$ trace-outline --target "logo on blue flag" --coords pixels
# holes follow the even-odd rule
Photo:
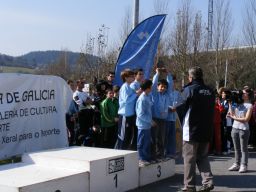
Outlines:
[[[147,80],[150,76],[151,71],[153,66],[155,54],[156,54],[158,44],[163,25],[166,15],[157,15],[150,17],[138,24],[129,35],[126,40],[119,55],[116,66],[115,71],[115,77],[114,84],[121,86],[123,82],[120,76],[121,72],[125,69],[129,68],[130,69],[135,69],[142,68],[144,72],[145,77]]]

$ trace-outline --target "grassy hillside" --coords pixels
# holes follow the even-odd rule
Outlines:
[[[35,71],[35,69],[26,68],[22,67],[13,67],[1,66],[0,68],[0,72],[7,73],[24,73],[33,74]]]

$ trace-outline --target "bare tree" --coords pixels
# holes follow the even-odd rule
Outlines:
[[[246,78],[249,77],[256,72],[255,68],[256,66],[256,48],[255,50],[256,42],[256,19],[255,21],[256,13],[256,0],[247,0],[245,6],[245,13],[243,16],[244,24],[243,29],[243,33],[244,39],[247,45],[248,45],[252,48],[250,48],[247,56],[246,55],[246,60],[245,67],[248,69],[250,69],[245,75]],[[255,88],[256,84],[255,77],[253,77],[250,82],[253,82]]]
[[[169,0],[154,0],[154,12],[157,14],[166,14],[169,6]]]
[[[86,79],[88,83],[93,82],[95,78],[100,79],[104,73],[103,74],[105,64],[104,61],[107,54],[106,51],[108,44],[108,29],[110,29],[103,24],[99,29],[98,33],[97,38],[92,37],[90,34],[87,34],[87,40],[86,45],[82,45],[80,53],[80,56],[77,62],[75,73],[76,78],[84,78]]]
[[[244,18],[243,32],[244,38],[247,44],[248,44],[253,47],[254,46],[256,45],[256,19],[255,21],[256,15],[256,0],[248,0],[246,4]]]
[[[217,90],[219,87],[219,83],[224,79],[225,71],[226,55],[227,57],[225,50],[224,52],[224,48],[228,48],[229,46],[229,42],[232,30],[231,23],[232,25],[232,17],[230,9],[230,2],[229,0],[225,1],[221,0],[216,0],[214,5],[214,9],[213,14],[214,14],[213,27],[213,43],[215,51],[215,62],[214,66],[215,76],[215,82]]]
[[[107,67],[105,72],[112,71],[116,70],[115,69],[115,65],[117,60],[118,54],[118,50],[114,48],[111,49],[110,48],[106,55],[105,59],[105,63],[106,67]]]
[[[167,42],[169,37],[167,27],[168,25],[169,27],[170,19],[167,15],[164,25],[162,29],[161,36],[158,47],[157,51],[156,60],[157,62],[159,58],[159,57],[163,57],[167,55],[168,55],[168,44],[165,42]],[[169,12],[169,0],[154,0],[154,14],[166,14]]]
[[[76,79],[80,78],[84,78],[88,75],[86,73],[91,70],[91,66],[88,66],[88,62],[90,64],[87,59],[87,55],[86,48],[83,44],[80,49],[81,49],[80,51],[80,55],[78,60],[76,64],[76,66],[74,72]]]
[[[197,12],[194,19],[193,24],[192,33],[191,38],[192,36],[192,42],[191,49],[192,47],[191,53],[192,59],[191,57],[192,63],[192,65],[198,65],[200,54],[200,53],[203,49],[204,48],[203,43],[203,37],[202,20],[202,16],[200,12]]]
[[[120,46],[122,46],[129,34],[132,30],[132,11],[131,7],[127,7],[125,11],[125,15],[124,16],[121,24],[120,35]]]
[[[97,61],[96,63],[98,57],[91,54],[93,53],[92,51],[93,47],[90,47],[88,43],[88,37],[87,40],[86,45],[83,44],[80,49],[80,54],[75,67],[74,72],[73,70],[74,75],[73,75],[75,79],[84,78],[89,84],[89,82],[93,82],[94,76],[94,75],[98,73],[96,73],[97,66],[96,68],[97,63]],[[90,37],[89,39],[91,39]]]
[[[171,42],[170,43],[170,48],[174,56],[173,58],[174,58],[176,65],[179,65],[179,73],[181,74],[182,84],[183,86],[185,83],[185,74],[189,65],[188,56],[190,48],[189,47],[189,31],[191,27],[191,17],[190,13],[191,13],[190,9],[191,9],[190,5],[190,1],[186,1],[182,1],[182,6],[177,12],[175,24],[175,28],[170,37]]]

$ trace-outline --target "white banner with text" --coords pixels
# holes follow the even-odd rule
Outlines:
[[[0,73],[0,155],[0,159],[3,159],[26,152],[40,151],[40,150],[64,147],[68,146],[67,133],[65,118],[65,114],[72,99],[72,92],[68,85],[62,78],[54,76],[21,74],[5,73]]]

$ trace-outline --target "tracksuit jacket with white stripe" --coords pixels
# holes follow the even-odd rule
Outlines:
[[[213,121],[214,115],[215,95],[214,91],[209,87],[204,84],[203,80],[194,80],[187,85],[184,89],[182,93],[182,99],[185,106],[185,112],[186,114],[183,121],[183,140],[186,141],[205,142],[209,142],[213,135]]]

